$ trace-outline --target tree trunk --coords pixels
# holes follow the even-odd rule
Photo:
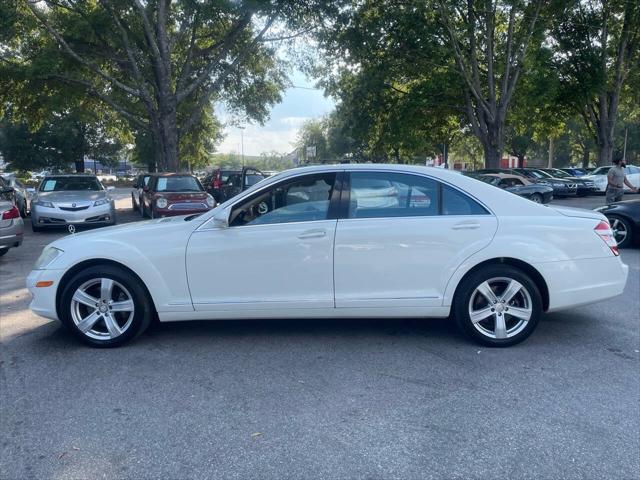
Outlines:
[[[548,157],[548,161],[547,168],[552,168],[553,166],[554,152],[554,141],[553,137],[550,137],[549,140]]]
[[[75,167],[76,173],[83,173],[85,172],[84,159],[82,156],[80,158],[75,160]]]
[[[482,140],[485,159],[485,164],[486,168],[501,168],[501,164],[503,149],[504,138],[503,137],[503,122],[489,123],[487,122],[486,128],[487,128],[486,138]]]
[[[180,168],[178,149],[178,136],[177,119],[175,101],[175,97],[168,101],[169,105],[162,108],[160,125],[163,138],[163,164],[165,167],[165,171],[174,172],[178,172]]]
[[[516,155],[517,157],[517,167],[520,168],[524,168],[525,164],[525,155],[522,153],[520,153]]]
[[[585,145],[583,148],[582,157],[582,168],[586,168],[585,169],[589,167],[590,159],[590,150],[589,146]]]
[[[613,149],[613,145],[608,138],[600,138],[599,147],[598,166],[603,166],[610,165],[612,162]]]

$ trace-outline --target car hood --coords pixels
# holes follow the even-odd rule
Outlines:
[[[46,192],[37,192],[38,200],[56,203],[79,202],[95,201],[98,200],[103,199],[107,196],[107,192],[103,190],[98,191],[68,191]]]
[[[143,221],[139,221],[91,230],[68,235],[51,243],[50,245],[63,250],[69,249],[75,242],[80,241],[85,244],[94,241],[108,240],[125,243],[136,244],[136,238],[152,235],[155,238],[163,238],[164,234],[176,229],[182,229],[192,231],[204,222],[199,216],[190,221],[186,221],[185,219],[194,215],[184,215],[182,216],[169,217]]]
[[[606,220],[606,217],[600,213],[590,210],[583,209],[579,208],[554,206],[549,206],[546,208],[550,208],[563,215],[568,217],[572,217],[587,218],[597,220]]]
[[[603,179],[607,176],[605,175],[586,175],[579,178],[582,180],[591,181],[593,181]]]

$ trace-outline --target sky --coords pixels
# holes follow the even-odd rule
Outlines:
[[[258,155],[263,152],[276,151],[280,153],[290,153],[294,148],[294,144],[299,127],[304,121],[308,119],[321,117],[333,110],[335,104],[332,99],[324,97],[322,90],[315,89],[312,81],[299,71],[294,71],[290,77],[294,86],[306,88],[290,88],[284,91],[282,97],[282,102],[272,107],[269,120],[262,127],[258,124],[247,124],[243,134],[244,155]],[[241,130],[236,127],[224,127],[225,138],[217,148],[217,152],[224,153],[240,153],[241,147]],[[216,105],[216,112],[220,120],[225,123],[229,120],[229,116],[222,105]]]

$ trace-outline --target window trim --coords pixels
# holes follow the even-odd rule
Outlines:
[[[230,220],[232,212],[242,204],[245,204],[264,194],[267,190],[277,188],[284,184],[294,182],[304,178],[334,175],[334,181],[326,219],[289,222],[259,224],[237,225],[233,226],[229,223],[229,228],[262,227],[268,227],[280,225],[286,225],[323,222],[338,219],[342,186],[340,179],[345,171],[332,171],[310,173],[305,175],[294,176],[285,178],[280,181],[270,184],[248,196],[242,198],[228,207],[229,215]],[[211,229],[206,225],[211,222],[213,218],[203,224],[201,229],[206,230]]]
[[[496,216],[494,212],[483,202],[478,199],[473,195],[442,179],[418,172],[407,172],[388,169],[372,169],[370,170],[359,169],[355,170],[346,170],[344,173],[346,178],[341,187],[347,192],[341,195],[341,207],[339,220],[354,220],[358,221],[378,219],[409,218],[429,218],[452,217],[461,217]],[[438,211],[437,215],[417,215],[390,217],[382,216],[378,217],[356,218],[352,218],[348,217],[350,196],[351,173],[386,173],[407,175],[425,178],[437,182],[438,207]],[[446,185],[459,193],[468,197],[477,203],[486,210],[487,214],[459,215],[443,215],[443,185]]]

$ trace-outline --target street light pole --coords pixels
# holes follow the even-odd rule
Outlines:
[[[246,127],[242,126],[237,127],[240,129],[241,137],[241,157],[242,165],[244,168],[245,164],[244,157],[243,138],[243,133],[245,128]]]

